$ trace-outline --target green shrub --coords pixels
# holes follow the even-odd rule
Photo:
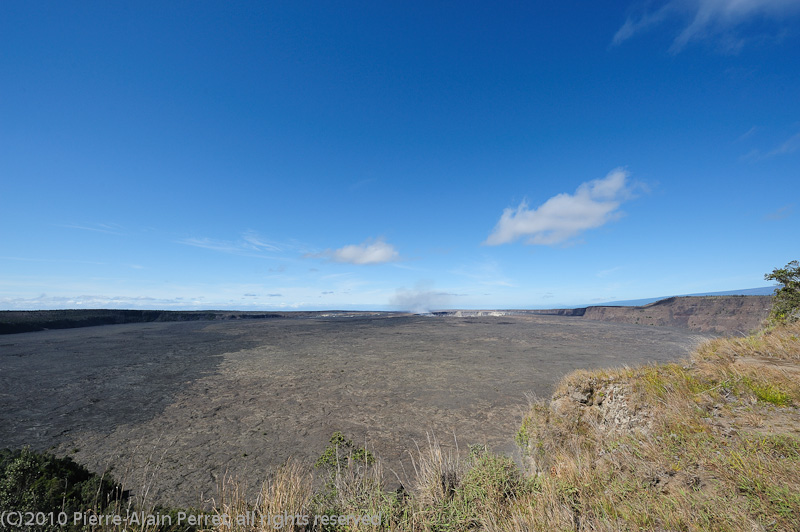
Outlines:
[[[27,447],[20,450],[0,450],[0,511],[39,512],[56,514],[63,512],[71,517],[74,512],[84,512],[89,511],[102,512],[107,508],[127,499],[127,493],[107,475],[99,476],[89,471],[83,466],[76,463],[70,458],[58,458],[50,454],[34,452]],[[44,525],[41,530],[51,529]]]
[[[315,463],[315,467],[325,469],[330,472],[334,472],[341,467],[346,466],[349,462],[360,463],[364,465],[369,465],[373,464],[375,459],[373,454],[365,448],[355,446],[352,440],[346,438],[341,432],[337,431],[332,436],[327,447]]]
[[[471,504],[477,504],[489,508],[493,508],[528,493],[530,484],[523,476],[521,471],[511,458],[488,452],[485,447],[481,450],[472,452],[470,463],[459,490],[463,498]]]

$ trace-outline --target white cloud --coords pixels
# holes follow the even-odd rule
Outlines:
[[[639,33],[668,19],[678,17],[686,19],[684,27],[673,41],[670,51],[674,53],[680,52],[688,43],[706,38],[720,37],[728,50],[737,51],[745,41],[733,34],[736,28],[754,19],[767,18],[778,20],[800,10],[800,3],[795,0],[669,0],[657,9],[629,17],[615,35],[611,44],[619,44]]]
[[[387,243],[381,239],[373,241],[369,240],[357,245],[348,245],[338,249],[334,250],[329,249],[317,254],[307,254],[306,257],[321,258],[327,258],[335,262],[363,265],[368,264],[378,264],[391,262],[399,260],[399,253],[392,245]]]
[[[631,196],[627,181],[629,173],[619,167],[609,173],[605,178],[591,181],[581,184],[573,195],[562,193],[551,198],[537,208],[529,210],[527,202],[523,201],[517,208],[506,208],[493,231],[484,243],[488,245],[498,245],[512,242],[522,237],[527,237],[526,244],[551,245],[562,243],[588,229],[599,227],[621,215],[618,210],[622,202]]]

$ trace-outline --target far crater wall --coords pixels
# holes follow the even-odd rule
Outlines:
[[[600,321],[686,328],[693,331],[723,334],[745,334],[759,328],[767,317],[772,304],[772,296],[686,296],[665,299],[640,307],[604,306],[588,307],[583,315],[584,319]]]

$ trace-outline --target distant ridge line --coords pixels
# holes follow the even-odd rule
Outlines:
[[[524,310],[520,309],[498,310],[454,310],[431,312],[431,316],[473,317],[500,316],[548,315],[555,316],[572,316],[580,319],[640,325],[673,327],[687,329],[697,332],[720,334],[746,334],[761,327],[766,319],[772,304],[772,297],[764,295],[705,295],[701,296],[675,296],[662,299],[643,305],[632,306],[610,305],[599,305],[566,309],[536,309]]]
[[[651,300],[639,305],[604,304],[552,309],[507,309],[477,310],[463,309],[439,310],[423,314],[435,317],[485,317],[539,315],[562,316],[633,324],[687,328],[694,331],[726,334],[743,333],[757,329],[766,318],[772,303],[772,297],[767,295],[725,294],[675,296]],[[0,335],[48,330],[131,323],[194,321],[258,320],[280,318],[303,319],[383,318],[409,314],[403,312],[381,311],[300,311],[278,312],[246,311],[184,311],[93,309],[71,309],[66,310],[14,311],[0,311]]]
[[[396,313],[373,311],[304,311],[286,312],[252,311],[216,311],[212,310],[190,311],[107,309],[65,309],[63,310],[32,310],[22,311],[14,310],[0,311],[0,335],[30,332],[36,332],[53,329],[66,329],[105,325],[113,325],[134,323],[205,321],[256,320],[286,318],[328,318],[387,315]]]

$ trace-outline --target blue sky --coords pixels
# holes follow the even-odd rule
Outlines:
[[[113,2],[3,2],[0,13],[0,309],[78,308],[267,309],[535,308],[764,286],[763,274],[800,257],[800,68],[800,2],[785,0],[672,0],[657,2]]]

